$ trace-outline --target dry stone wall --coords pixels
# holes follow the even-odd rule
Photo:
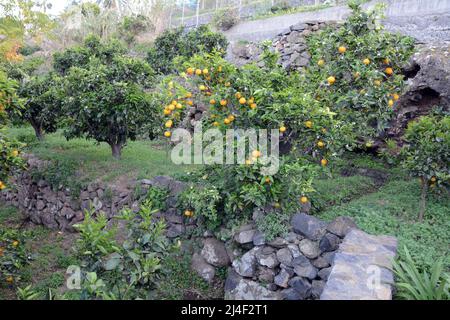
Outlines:
[[[177,195],[185,189],[184,184],[169,177],[159,176],[152,179],[144,179],[124,188],[119,188],[107,185],[101,182],[94,182],[85,187],[76,195],[68,188],[61,186],[56,190],[45,180],[35,180],[32,174],[33,170],[44,170],[49,165],[50,161],[44,161],[32,155],[23,155],[27,162],[27,169],[11,179],[14,188],[0,193],[0,201],[18,208],[27,219],[36,224],[41,224],[51,229],[74,232],[73,225],[83,221],[85,210],[91,210],[95,213],[104,212],[110,219],[119,213],[124,207],[128,207],[135,211],[139,210],[140,203],[145,197],[149,188],[153,186],[167,189],[169,193],[167,201],[167,210],[160,212],[158,216],[165,219],[167,226],[167,236],[172,239],[196,229],[196,219],[185,220],[181,215],[177,213],[176,202]]]
[[[305,22],[301,22],[291,26],[276,36],[273,40],[273,47],[280,55],[280,59],[279,63],[288,70],[301,70],[310,64],[310,56],[306,41],[306,37],[311,34],[322,30],[328,27],[337,27],[340,23],[333,21],[329,21],[325,22],[321,21],[309,21]],[[238,42],[232,43],[232,44],[228,58],[236,64],[241,65],[259,60],[260,58],[261,50],[256,43],[247,43],[243,44]]]
[[[60,186],[55,190],[47,181],[40,179],[36,181],[32,174],[34,170],[46,170],[51,162],[41,160],[31,155],[23,155],[27,162],[27,170],[23,171],[12,178],[12,182],[13,188],[0,194],[0,199],[7,204],[14,206],[20,209],[24,216],[36,224],[41,224],[49,228],[54,229],[73,231],[73,225],[83,220],[84,218],[83,210],[92,208],[96,211],[102,211],[106,212],[108,216],[112,216],[122,207],[130,202],[130,192],[119,192],[115,190],[107,191],[107,187],[100,183],[93,183],[89,185],[81,190],[79,196],[73,194],[74,192],[66,187]]]
[[[232,240],[224,243],[212,237],[204,239],[202,251],[194,254],[191,268],[207,281],[213,281],[217,267],[229,267],[228,274],[225,285],[225,300],[258,300],[373,299],[387,300],[392,298],[392,290],[393,276],[390,270],[397,246],[395,238],[383,236],[372,236],[360,231],[354,222],[349,217],[339,217],[329,224],[306,213],[298,213],[291,219],[291,230],[286,236],[267,241],[265,235],[256,229],[253,223],[242,226],[234,235]],[[375,271],[379,272],[381,284],[379,286],[373,274]]]

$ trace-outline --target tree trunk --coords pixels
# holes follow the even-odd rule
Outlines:
[[[115,159],[120,160],[121,158],[121,153],[123,145],[121,144],[116,143],[112,143],[111,142],[110,147],[111,145],[112,155]]]
[[[420,202],[419,209],[419,217],[418,215],[419,222],[422,222],[423,220],[426,208],[426,198],[428,190],[428,182],[426,178],[425,177],[421,177],[421,181],[422,187]]]
[[[40,125],[36,124],[32,124],[34,123],[31,124],[35,132],[36,138],[40,141],[42,141],[44,137],[42,129]]]

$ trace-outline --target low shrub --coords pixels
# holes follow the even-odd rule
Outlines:
[[[151,203],[152,208],[157,209],[161,211],[167,210],[167,206],[166,202],[169,195],[169,190],[165,188],[155,187],[156,186],[151,186],[148,190],[146,194],[144,202],[145,201]]]
[[[289,2],[290,1],[281,0],[283,1],[277,1],[277,3],[273,5],[270,9],[271,12],[273,13],[277,13],[277,12],[289,10],[292,6],[291,5]]]
[[[140,14],[133,16],[125,16],[119,28],[119,34],[122,39],[129,45],[135,41],[136,36],[143,32],[150,31],[154,31],[155,27],[149,19],[145,16]]]
[[[7,136],[5,131],[10,123],[9,115],[18,113],[22,106],[20,99],[16,95],[17,82],[10,80],[4,72],[0,69],[0,192],[7,187],[8,178],[16,171],[24,168],[24,160],[19,156],[21,145]]]
[[[225,31],[226,31],[230,29],[239,22],[239,15],[237,10],[235,9],[229,9],[225,8],[223,9],[217,10],[214,14],[212,22],[214,26],[220,30]]]
[[[256,221],[257,229],[262,232],[263,232],[267,241],[271,241],[277,237],[281,236],[285,236],[289,231],[289,226],[290,216],[283,214],[280,212],[273,212],[260,216]]]
[[[79,168],[79,164],[75,161],[71,160],[54,160],[44,167],[39,168],[35,168],[29,171],[34,182],[37,183],[41,180],[45,181],[49,184],[53,191],[57,191],[64,187],[70,189],[72,195],[79,196],[80,192],[87,183],[77,175],[77,169]]]
[[[81,297],[86,298],[115,299],[129,299],[146,298],[155,287],[163,261],[172,252],[175,247],[171,245],[164,234],[165,224],[163,220],[158,220],[153,216],[158,210],[153,208],[151,202],[146,202],[141,205],[140,210],[136,213],[129,209],[125,209],[118,218],[126,223],[126,228],[128,232],[124,241],[120,243],[116,240],[116,229],[109,226],[107,218],[102,214],[95,218],[87,211],[83,222],[75,226],[80,233],[80,238],[77,244],[76,251],[82,266],[83,280]]]
[[[20,280],[21,276],[21,272],[28,263],[28,253],[25,246],[29,233],[1,226],[0,231],[0,284],[12,286],[16,285]]]
[[[426,210],[426,199],[429,188],[435,188],[438,186],[448,187],[450,179],[450,169],[447,162],[450,158],[450,116],[446,115],[429,115],[421,118],[415,121],[410,122],[404,136],[406,143],[402,151],[403,165],[410,173],[411,175],[420,179],[422,188],[420,203],[419,220],[422,221]]]
[[[189,59],[195,54],[203,52],[209,53],[215,51],[220,51],[223,56],[225,54],[228,43],[224,35],[214,32],[205,24],[197,28],[187,31],[182,28],[167,30],[156,39],[153,45],[150,49],[147,56],[147,60],[154,70],[162,74],[170,74],[176,70],[174,59],[177,57],[181,57],[185,59]]]
[[[192,186],[179,195],[177,206],[182,213],[188,218],[191,218],[195,216],[200,217],[200,222],[204,222],[208,229],[212,230],[220,226],[222,221],[218,215],[218,211],[217,207],[221,200],[222,200],[218,190],[213,186],[203,187],[197,188]]]

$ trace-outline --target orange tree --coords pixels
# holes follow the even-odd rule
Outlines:
[[[422,188],[419,215],[419,220],[422,222],[426,208],[426,198],[429,188],[434,188],[438,186],[448,187],[450,180],[450,171],[449,167],[450,151],[450,116],[446,115],[431,115],[420,118],[415,121],[410,122],[404,136],[406,143],[402,150],[403,161],[403,165],[412,175],[420,178]]]
[[[16,83],[8,78],[4,72],[0,70],[0,192],[6,188],[8,177],[16,170],[23,166],[23,162],[19,155],[19,144],[16,142],[11,140],[5,133],[6,127],[8,123],[8,114],[14,112],[21,103],[16,95]]]
[[[405,65],[414,49],[413,42],[411,38],[386,32],[377,23],[376,18],[378,13],[376,10],[366,13],[356,4],[350,4],[353,13],[342,26],[336,29],[330,28],[309,37],[307,41],[312,58],[311,65],[305,73],[302,80],[306,91],[312,92],[322,105],[327,106],[333,111],[337,113],[339,119],[354,124],[354,129],[360,143],[364,142],[369,146],[372,139],[384,131],[388,126],[395,109],[395,104],[402,92],[405,82],[401,73],[401,67]]]
[[[75,47],[55,55],[54,67],[64,78],[64,93],[55,95],[62,98],[63,112],[63,122],[66,126],[64,133],[67,139],[82,137],[110,144],[113,158],[120,159],[123,148],[129,140],[135,140],[144,127],[154,121],[153,115],[156,111],[150,95],[146,90],[151,87],[154,79],[154,70],[144,61],[126,56],[125,51],[118,41],[111,40],[103,43],[98,37],[90,36],[85,39],[83,46]]]
[[[201,121],[203,130],[215,128],[224,133],[228,129],[275,129],[280,138],[281,152],[279,170],[272,174],[263,174],[261,158],[269,155],[262,152],[260,146],[248,151],[249,155],[242,164],[228,164],[206,165],[200,174],[202,190],[188,189],[182,197],[181,206],[189,217],[195,214],[206,217],[209,226],[214,227],[222,223],[225,217],[252,213],[253,208],[267,206],[295,210],[298,206],[309,202],[308,194],[314,191],[312,187],[312,178],[328,165],[330,160],[339,153],[345,140],[343,133],[347,133],[343,124],[335,120],[334,115],[328,108],[324,108],[312,95],[298,87],[298,74],[289,74],[280,66],[276,64],[278,57],[266,48],[263,55],[263,65],[252,64],[239,68],[227,62],[217,53],[195,56],[183,64],[183,71],[177,81],[170,79],[166,80],[166,91],[168,98],[161,111],[164,117],[165,137],[169,139],[172,135],[172,129],[183,125],[186,115],[193,106],[204,111]],[[235,139],[232,144],[234,150],[238,147]],[[225,149],[230,143],[224,142]],[[212,207],[211,198],[215,202]]]

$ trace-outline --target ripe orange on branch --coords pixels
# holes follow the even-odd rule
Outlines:
[[[327,81],[329,85],[333,85],[336,81],[335,77],[333,76],[331,76],[327,78]]]

